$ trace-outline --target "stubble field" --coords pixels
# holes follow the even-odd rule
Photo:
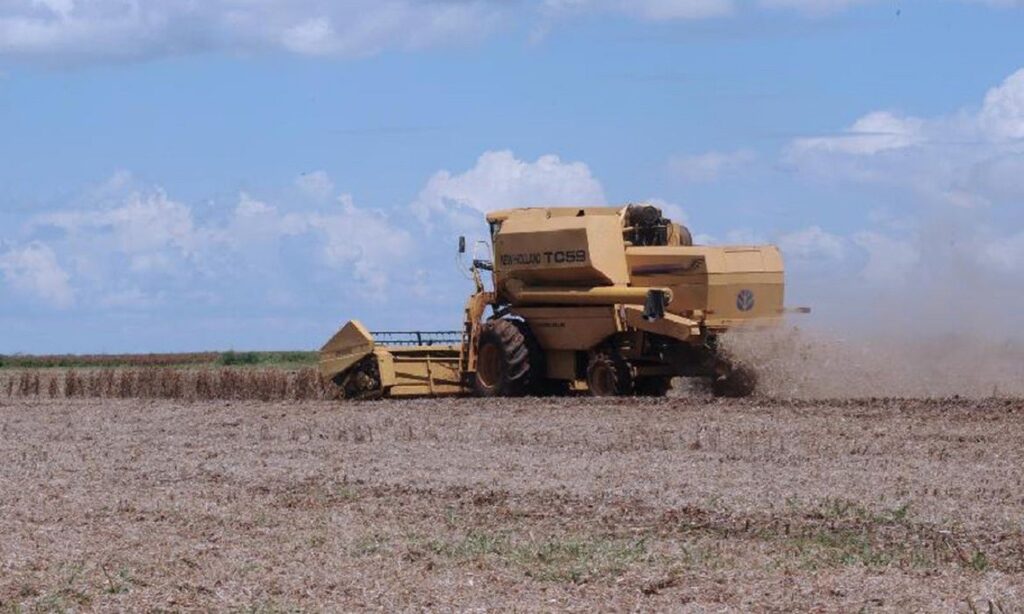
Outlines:
[[[717,401],[705,399],[623,400],[566,399],[389,401],[357,404],[322,401],[169,400],[50,398],[0,398],[0,610],[192,610],[285,611],[298,609],[617,610],[1020,611],[1024,604],[1024,399],[968,400]]]

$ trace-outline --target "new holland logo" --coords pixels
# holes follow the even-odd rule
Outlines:
[[[755,304],[755,299],[754,294],[751,290],[744,289],[739,292],[736,299],[736,305],[738,310],[745,312],[752,310]]]

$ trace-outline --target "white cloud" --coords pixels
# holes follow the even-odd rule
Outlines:
[[[982,262],[1001,272],[1019,274],[1024,273],[1024,231],[1014,235],[989,240],[980,250]]]
[[[221,52],[245,54],[279,50],[304,56],[360,57],[391,49],[416,49],[473,43],[500,29],[510,29],[524,22],[544,31],[555,21],[593,13],[616,14],[647,22],[668,22],[728,17],[742,11],[749,3],[738,0],[499,0],[347,0],[339,3],[320,0],[215,0],[193,1],[155,0],[5,0],[0,3],[0,57],[60,63],[145,59],[206,52]],[[759,0],[762,7],[814,14],[832,14],[860,4],[879,3],[883,0]],[[1021,3],[1010,0],[988,0],[987,4],[1016,6]]]
[[[261,266],[268,253],[272,254],[282,241],[290,237],[298,237],[309,245],[317,256],[318,263],[360,282],[361,296],[381,299],[388,292],[392,276],[409,266],[415,243],[409,231],[398,226],[382,213],[356,206],[351,195],[345,194],[333,198],[329,206],[291,207],[284,210],[243,193],[227,226],[223,229],[212,228],[205,234],[218,244],[224,243],[256,265]],[[317,205],[326,197],[326,185],[333,189],[334,183],[326,173],[319,173],[309,194]],[[299,178],[300,183],[312,173]]]
[[[545,0],[544,5],[548,11],[557,14],[587,11],[605,11],[622,13],[645,20],[656,21],[699,19],[731,15],[736,9],[734,0]]]
[[[324,256],[328,264],[339,269],[351,268],[354,277],[365,285],[365,294],[379,299],[387,289],[392,274],[409,266],[408,258],[413,252],[414,240],[407,230],[396,227],[383,214],[358,208],[353,203],[351,196],[345,194],[339,198],[340,210],[334,214],[314,216],[310,222],[324,234]]]
[[[1024,270],[1024,236],[1010,217],[1006,227],[995,227],[991,219],[1004,219],[1024,204],[1024,69],[1017,71],[979,97],[978,105],[925,118],[889,111],[873,111],[863,116],[839,134],[796,139],[785,150],[782,159],[801,175],[840,184],[847,195],[843,200],[863,203],[865,209],[879,208],[892,209],[898,217],[896,226],[889,220],[871,220],[871,226],[847,238],[815,237],[813,232],[782,237],[784,251],[813,253],[815,246],[837,255],[847,246],[846,256],[853,254],[864,257],[859,280],[884,289],[890,297],[919,293],[948,302],[957,289],[970,285],[983,302],[994,303],[994,296],[1020,289],[1020,272]],[[847,263],[861,263],[861,258],[846,258]]]
[[[391,48],[414,48],[476,39],[485,34],[506,11],[500,2],[487,1],[353,0],[329,4],[318,0],[287,0],[175,2],[164,0],[9,0],[0,4],[0,56],[80,61],[92,58],[123,58],[134,59],[215,50],[250,52],[277,48],[304,55],[360,56]]]
[[[285,48],[296,53],[312,55],[326,55],[336,48],[337,35],[330,21],[323,17],[318,17],[307,20],[285,29],[281,36],[281,40]]]
[[[243,192],[226,229],[211,229],[205,234],[216,241],[229,243],[236,251],[248,253],[256,262],[287,237],[299,237],[313,247],[320,264],[360,282],[362,296],[380,299],[387,293],[393,275],[409,266],[415,243],[409,231],[398,226],[382,213],[356,206],[351,195],[343,194],[335,198],[329,207],[288,208],[284,213],[277,207],[255,199]],[[318,200],[323,198],[323,186],[333,186],[333,181],[324,173],[314,182],[317,189],[312,194]]]
[[[784,9],[792,9],[813,14],[828,14],[841,11],[857,5],[868,4],[877,0],[761,0],[760,4],[766,7]]]
[[[29,242],[4,255],[4,273],[11,285],[66,305],[72,296],[86,308],[166,308],[185,303],[211,307],[249,302],[281,304],[302,293],[294,284],[325,283],[346,288],[347,293],[376,304],[395,291],[395,279],[402,279],[402,293],[423,279],[424,262],[437,263],[451,254],[446,243],[416,240],[425,227],[404,209],[394,218],[379,210],[357,206],[350,194],[336,195],[334,181],[321,170],[297,178],[288,198],[259,198],[243,192],[229,208],[205,202],[200,208],[176,200],[160,188],[142,186],[122,170],[77,200],[78,205],[29,217],[19,232]],[[442,171],[430,178],[412,208],[419,207],[425,217],[446,225],[462,216],[471,230],[484,231],[483,210],[529,205],[603,204],[604,193],[586,165],[549,155],[530,162],[516,159],[509,151],[482,154],[474,167],[458,175]],[[55,266],[58,261],[68,263],[69,276]]]
[[[668,162],[669,171],[675,176],[685,181],[695,183],[716,181],[725,174],[733,172],[752,162],[756,156],[754,152],[744,149],[728,152],[720,152],[714,151],[696,155],[672,157]]]
[[[207,234],[218,241],[226,243],[237,251],[251,251],[256,254],[272,247],[280,238],[299,235],[309,230],[309,218],[311,212],[304,212],[281,213],[278,208],[256,199],[244,192],[239,195],[238,202],[226,226],[222,229],[213,230]]]
[[[1024,72],[1023,68],[987,92],[978,108],[927,118],[902,115],[887,111],[876,111],[861,117],[841,134],[797,139],[790,144],[784,155],[784,160],[798,171],[828,180],[877,184],[890,188],[911,190],[918,199],[938,205],[972,208],[1004,204],[1019,204],[1024,197]]]
[[[194,257],[204,241],[203,231],[195,228],[191,208],[172,200],[160,189],[146,193],[132,193],[122,202],[112,207],[62,211],[38,216],[30,224],[35,227],[48,226],[62,230],[74,240],[92,242],[98,237],[103,237],[105,250],[116,252],[127,258],[131,269],[137,271],[170,270],[177,259]]]
[[[818,226],[810,226],[810,227],[785,234],[780,237],[777,242],[785,257],[806,261],[818,261],[841,260],[845,257],[846,249],[846,240],[842,237],[825,231]]]
[[[514,4],[499,0],[348,0],[344,2],[324,2],[320,0],[207,0],[203,2],[178,2],[163,0],[8,0],[0,3],[0,56],[71,63],[95,60],[140,59],[212,51],[244,53],[278,50],[309,56],[359,57],[391,49],[411,49],[476,42],[501,25],[544,16],[609,11],[654,21],[716,17],[733,12],[734,0],[533,0]]]
[[[479,157],[474,167],[460,174],[453,174],[449,171],[440,171],[431,177],[410,207],[422,222],[428,223],[437,215],[458,227],[479,228],[483,212],[514,207],[571,205],[601,205],[606,201],[602,186],[592,175],[588,166],[581,162],[564,162],[556,155],[545,155],[532,162],[520,161],[509,151],[488,151]]]
[[[977,120],[984,131],[992,140],[999,141],[1018,139],[1024,139],[1024,68],[1010,76],[999,86],[992,89],[986,94],[983,106]]]
[[[57,256],[69,263],[84,303],[106,307],[142,307],[155,305],[171,295],[183,292],[207,297],[231,298],[228,289],[237,283],[250,284],[267,299],[288,295],[285,287],[295,275],[294,266],[310,277],[317,274],[353,281],[360,296],[381,300],[389,290],[391,280],[411,267],[415,244],[409,231],[396,225],[381,213],[356,206],[349,195],[325,198],[334,183],[324,172],[298,178],[302,199],[281,207],[242,193],[234,207],[208,219],[199,217],[191,206],[175,201],[159,188],[139,189],[126,173],[120,173],[93,192],[101,198],[74,208],[33,216],[24,227],[25,236],[45,237],[45,244],[38,241],[4,255],[3,270],[13,287],[28,288],[63,305],[72,294],[71,278],[56,268]],[[28,280],[42,280],[33,286]]]
[[[922,131],[924,124],[923,120],[910,117],[900,117],[885,110],[871,113],[859,119],[841,135],[835,136],[806,138],[796,140],[792,147],[799,151],[812,151],[816,150],[834,153],[843,153],[855,155],[870,155],[889,150],[895,150],[913,146],[923,141]]]
[[[853,241],[867,253],[868,260],[861,273],[862,277],[870,283],[885,285],[893,285],[905,282],[920,262],[920,254],[914,243],[910,240],[895,238],[875,231],[866,231],[855,234]]]
[[[296,180],[296,184],[299,189],[306,194],[318,200],[324,200],[329,198],[334,194],[335,188],[334,182],[325,171],[313,171],[299,176]]]
[[[74,294],[70,282],[70,276],[60,265],[54,252],[50,247],[38,242],[34,242],[19,248],[14,248],[0,255],[0,269],[6,281],[15,291],[40,300],[54,307],[61,308],[70,307],[74,302]]]

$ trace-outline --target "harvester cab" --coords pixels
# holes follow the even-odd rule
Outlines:
[[[475,287],[465,305],[460,331],[370,333],[357,321],[348,322],[321,350],[321,374],[337,383],[346,398],[440,395],[522,396],[587,391],[595,395],[664,395],[676,376],[706,377],[717,395],[742,396],[754,391],[754,374],[727,361],[718,350],[718,337],[728,329],[773,326],[783,319],[784,276],[781,255],[775,246],[695,246],[688,228],[664,217],[657,207],[643,204],[620,207],[522,208],[488,213],[491,242],[475,242],[468,271]],[[467,251],[465,238],[459,238],[460,259]],[[491,272],[490,290],[481,272]],[[482,245],[490,258],[477,257]]]

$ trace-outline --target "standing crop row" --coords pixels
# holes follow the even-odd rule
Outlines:
[[[8,397],[91,398],[139,398],[201,400],[227,399],[272,401],[277,400],[312,400],[334,398],[336,394],[334,385],[322,379],[314,367],[291,370],[269,368],[257,369],[218,368],[212,369],[180,369],[153,367],[79,370],[27,370],[0,374],[0,392]]]

